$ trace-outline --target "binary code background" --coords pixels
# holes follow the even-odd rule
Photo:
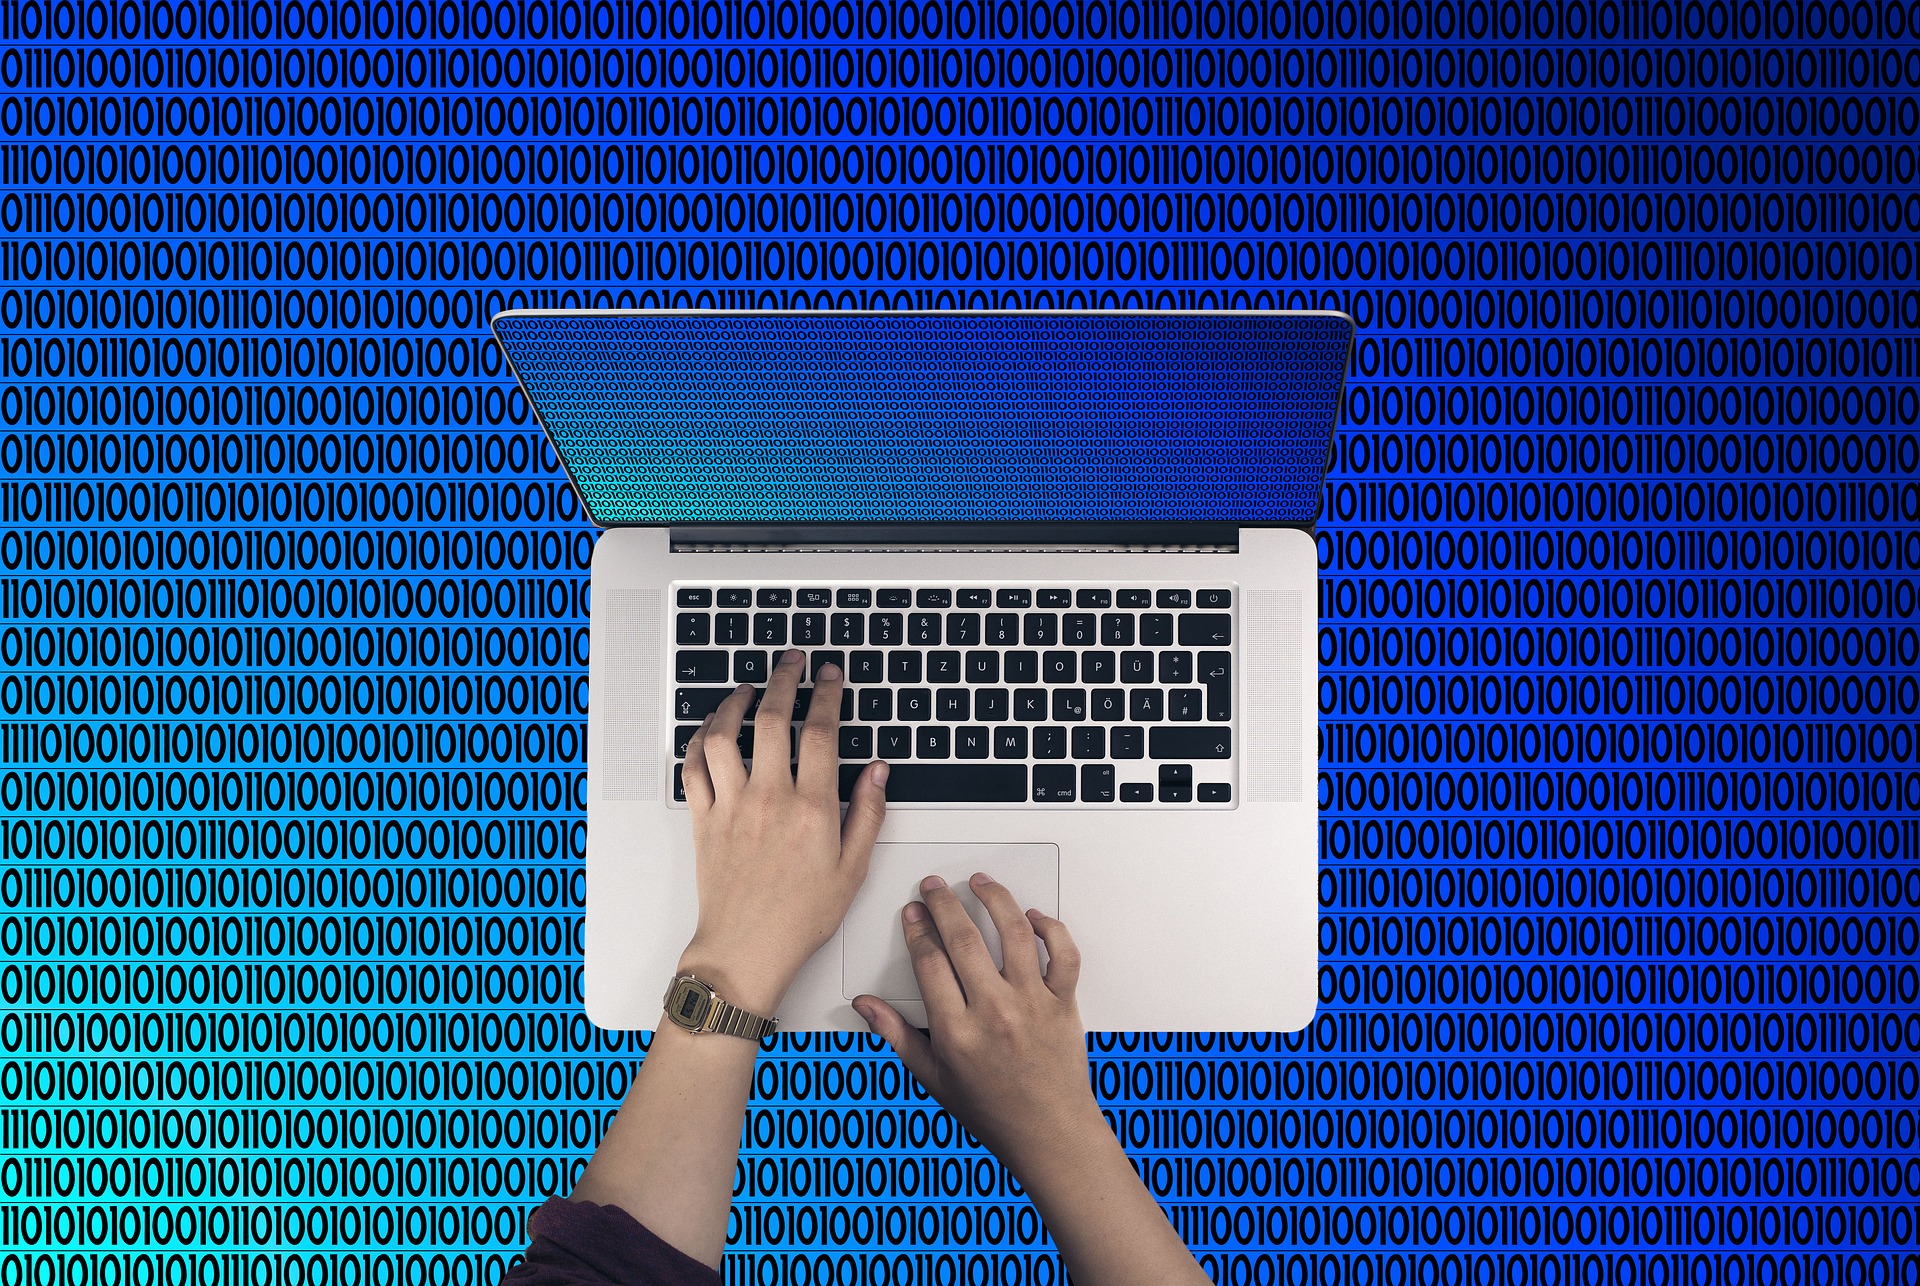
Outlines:
[[[1101,1039],[1090,1052],[1117,1130],[1217,1280],[1309,1286],[1915,1286],[1920,916],[1914,569],[1920,565],[1915,174],[1920,8],[1899,4],[836,0],[703,3],[7,0],[0,7],[0,362],[0,804],[6,815],[0,883],[0,1285],[492,1282],[522,1243],[526,1212],[571,1181],[628,1081],[637,1045],[590,1029],[579,1002],[586,570],[592,536],[484,338],[489,312],[514,305],[1341,307],[1359,319],[1357,367],[1322,524],[1322,1012],[1299,1037]],[[786,1040],[762,1062],[740,1173],[730,1274],[754,1282],[1058,1281],[1028,1207],[870,1042]]]

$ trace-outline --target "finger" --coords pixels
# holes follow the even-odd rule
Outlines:
[[[1041,979],[1034,928],[1022,913],[1010,890],[983,873],[976,873],[971,880],[973,891],[988,912],[998,932],[1001,941],[1002,975],[1010,981],[1023,983]]]
[[[1002,982],[982,936],[951,888],[937,876],[929,876],[921,885],[923,899],[932,917],[954,972],[970,998],[979,995],[983,989]]]
[[[703,740],[713,716],[710,712],[689,739],[682,773],[684,790],[690,810],[697,817],[703,815],[714,803],[714,789],[708,771]]]
[[[797,649],[789,649],[780,656],[768,681],[755,720],[755,762],[754,781],[792,789],[794,782],[788,750],[799,678],[803,668],[804,653]],[[767,771],[763,779],[762,765]]]
[[[859,862],[863,875],[886,814],[885,785],[890,768],[884,761],[876,761],[859,774],[855,782],[842,829],[842,860]]]
[[[937,1070],[929,1039],[910,1024],[886,1001],[872,995],[863,995],[855,998],[852,1004],[874,1033],[886,1041],[918,1081],[938,1098]]]
[[[1040,939],[1046,946],[1050,958],[1044,980],[1050,991],[1061,999],[1072,999],[1080,972],[1081,958],[1080,953],[1064,923],[1037,910],[1030,910],[1026,913]]]
[[[740,684],[709,717],[703,740],[707,769],[711,778],[716,802],[730,798],[741,790],[748,778],[738,745],[738,736],[744,713],[752,697],[751,685]]]
[[[795,789],[813,799],[838,799],[838,731],[843,678],[838,666],[828,664],[815,672],[812,698],[807,717],[800,733]]]
[[[903,931],[916,979],[931,1022],[945,1023],[957,1018],[965,1009],[965,1000],[935,926],[922,902],[910,902],[902,909]]]

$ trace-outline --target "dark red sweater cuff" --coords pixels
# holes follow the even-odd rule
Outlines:
[[[514,1286],[601,1286],[615,1282],[621,1286],[720,1286],[719,1272],[671,1246],[620,1207],[556,1198],[549,1199],[529,1219],[531,1242],[523,1260],[504,1280]]]

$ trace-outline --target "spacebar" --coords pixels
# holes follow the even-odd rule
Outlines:
[[[1027,800],[1027,767],[1023,764],[936,764],[891,762],[885,792],[888,802],[1023,802]],[[865,764],[841,764],[839,771],[839,791],[842,802],[850,799],[852,787]]]

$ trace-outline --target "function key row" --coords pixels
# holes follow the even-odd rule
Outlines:
[[[1011,589],[883,588],[879,589],[775,588],[680,588],[677,592],[678,607],[845,608],[949,608],[1099,608],[1223,609],[1231,606],[1231,591],[1224,589],[1160,589]]]

